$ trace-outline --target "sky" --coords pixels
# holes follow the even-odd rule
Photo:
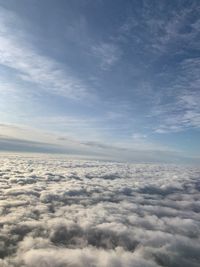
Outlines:
[[[111,159],[137,161],[200,162],[200,53],[199,49],[200,33],[200,2],[193,0],[156,1],[139,0],[125,1],[121,0],[109,1],[98,0],[94,1],[34,0],[0,0],[0,151],[42,152],[88,155]]]

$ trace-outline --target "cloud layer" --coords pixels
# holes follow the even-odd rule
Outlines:
[[[48,266],[57,267],[66,266],[81,267],[85,266],[112,267],[128,266],[132,267],[181,266],[198,267],[200,262],[199,252],[200,248],[200,186],[199,179],[200,169],[193,167],[183,167],[171,165],[125,164],[95,161],[75,160],[67,160],[63,157],[47,156],[39,157],[7,156],[1,155],[0,160],[1,164],[0,177],[0,266],[8,267],[17,267]]]

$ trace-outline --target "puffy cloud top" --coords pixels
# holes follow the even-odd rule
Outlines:
[[[200,196],[200,169],[193,167],[184,167],[172,165],[126,164],[96,161],[74,160],[67,160],[63,157],[45,157],[0,156],[0,266],[5,267],[69,267],[123,267],[156,267],[160,266],[179,267],[198,267],[200,263]]]

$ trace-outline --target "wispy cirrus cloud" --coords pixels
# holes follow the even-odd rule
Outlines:
[[[198,41],[199,25],[200,21],[197,15],[199,11],[199,7],[198,3],[194,1],[193,3],[183,6],[180,2],[176,2],[176,7],[172,8],[164,2],[155,3],[143,2],[140,11],[136,10],[136,12],[132,11],[130,16],[127,17],[124,23],[120,26],[118,40],[121,41],[126,42],[131,40],[134,46],[143,50],[143,52],[147,51],[151,54],[159,56],[169,52],[180,53],[188,49],[188,46],[198,49]],[[139,43],[139,47],[135,45]]]
[[[53,93],[68,98],[75,99],[79,99],[90,95],[87,85],[77,77],[65,66],[51,58],[42,55],[33,47],[28,42],[29,36],[23,29],[22,22],[18,16],[10,11],[1,8],[0,13],[1,17],[0,21],[1,25],[0,36],[0,61],[1,65],[15,70],[17,77],[23,81],[29,82],[36,85],[41,90],[45,90],[46,92]],[[18,24],[18,30],[15,30],[15,24]],[[21,27],[19,31],[19,26]]]
[[[119,29],[119,34],[116,39],[118,43],[127,45],[132,44],[136,58],[140,55],[140,62],[137,62],[138,68],[132,72],[139,81],[134,91],[138,91],[143,102],[152,103],[147,116],[154,118],[156,126],[152,124],[147,127],[151,128],[155,127],[157,133],[164,133],[184,131],[188,129],[200,128],[200,111],[198,103],[200,100],[199,90],[200,86],[199,72],[200,74],[200,61],[198,56],[199,46],[199,25],[200,21],[198,16],[199,8],[198,2],[194,1],[190,4],[186,3],[183,7],[180,2],[175,2],[175,9],[163,2],[157,4],[151,3],[143,2],[140,8],[130,11],[130,15],[126,19]],[[153,77],[147,77],[149,70]]]
[[[101,44],[95,45],[92,46],[92,52],[96,58],[100,61],[100,66],[102,70],[109,70],[120,58],[122,52],[115,42],[111,43],[102,42]]]
[[[182,131],[186,129],[193,128],[200,128],[200,108],[199,104],[200,100],[200,90],[199,92],[200,84],[200,80],[199,76],[200,70],[200,58],[190,58],[182,61],[179,65],[177,69],[177,76],[172,83],[170,88],[166,88],[168,95],[172,100],[168,103],[164,103],[155,107],[153,113],[161,119],[162,119],[162,124],[156,131],[161,133],[175,131]]]

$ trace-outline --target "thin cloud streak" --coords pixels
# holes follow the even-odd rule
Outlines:
[[[17,30],[15,33],[15,27],[9,27],[10,24],[14,26],[15,22],[19,25],[19,19],[16,15],[5,10],[1,8],[1,21],[0,42],[0,63],[5,66],[17,70],[17,75],[21,80],[30,82],[36,84],[41,89],[51,93],[57,94],[64,97],[74,99],[79,99],[89,97],[90,93],[86,85],[79,79],[75,77],[71,74],[69,70],[66,70],[66,66],[62,65],[50,58],[41,55],[28,45],[26,41],[26,34],[22,31],[19,35]]]
[[[144,141],[137,135],[135,143],[117,143],[109,144],[108,142],[94,141],[82,141],[75,138],[62,135],[58,133],[48,133],[25,127],[1,124],[0,127],[0,152],[4,152],[7,151],[12,152],[47,153],[83,156],[90,158],[97,158],[107,160],[115,160],[124,162],[152,162],[175,163],[173,162],[182,163],[195,163],[200,161],[200,158],[196,157],[188,157],[183,155],[181,151],[171,150],[169,148],[160,146]]]

